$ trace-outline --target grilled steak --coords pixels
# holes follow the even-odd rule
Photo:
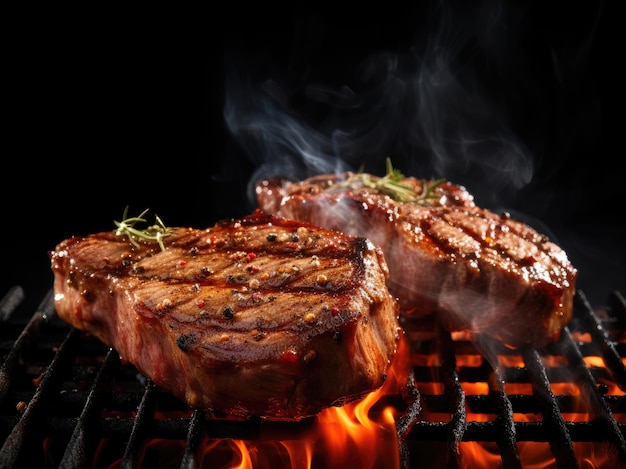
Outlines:
[[[570,320],[577,272],[562,249],[537,231],[505,214],[498,215],[476,206],[473,197],[464,187],[447,182],[424,181],[401,175],[393,184],[371,175],[347,172],[335,175],[321,175],[297,182],[276,179],[260,181],[255,188],[260,209],[275,215],[309,222],[322,227],[368,238],[382,248],[390,273],[389,290],[400,299],[402,317],[436,313],[449,330],[463,330],[490,335],[513,347],[526,343],[541,346],[557,339],[562,328]]]
[[[315,414],[329,406],[340,405],[360,397],[382,385],[399,341],[398,304],[386,287],[388,272],[381,250],[362,237],[353,237],[296,221],[279,219],[257,211],[242,219],[222,221],[207,229],[175,228],[165,240],[165,251],[156,244],[131,244],[126,236],[110,231],[64,239],[50,254],[54,276],[55,306],[59,316],[72,325],[91,334],[118,351],[122,359],[135,365],[144,375],[191,406],[242,418],[258,416],[270,419],[297,419]]]

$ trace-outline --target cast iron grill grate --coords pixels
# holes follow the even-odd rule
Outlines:
[[[406,389],[401,396],[385,396],[391,401],[402,400],[402,413],[396,422],[401,466],[408,467],[418,459],[423,467],[463,467],[467,464],[462,447],[469,441],[494,446],[499,465],[509,468],[524,467],[524,456],[519,448],[527,442],[546,444],[549,464],[561,468],[580,467],[580,444],[597,445],[610,465],[626,464],[626,371],[623,358],[626,351],[626,302],[620,292],[611,293],[601,315],[593,310],[580,290],[576,295],[574,316],[558,341],[544,348],[508,349],[486,338],[471,340],[461,334],[450,334],[430,319],[408,320],[403,322],[413,361]],[[119,356],[94,338],[69,327],[56,316],[50,291],[35,312],[23,311],[24,290],[17,285],[0,299],[0,467],[160,467],[167,458],[167,467],[201,467],[202,447],[207,441],[225,438],[254,441],[270,433],[274,439],[295,440],[311,428],[314,418],[295,422],[268,422],[257,418],[242,422],[216,417],[191,409],[140,375],[132,365],[121,362]],[[433,460],[425,459],[424,455],[435,455]]]

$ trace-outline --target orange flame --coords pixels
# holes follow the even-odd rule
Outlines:
[[[404,340],[400,340],[399,348],[384,385],[361,399],[341,406],[326,409],[318,415],[312,428],[307,429],[302,437],[286,440],[267,439],[263,438],[253,441],[228,439],[207,441],[202,450],[202,460],[212,461],[211,467],[246,469],[270,467],[288,467],[296,469],[305,469],[325,467],[356,467],[365,469],[400,468],[400,452],[395,422],[401,411],[392,405],[384,403],[384,397],[393,394],[397,394],[399,388],[406,379],[409,366],[408,351]],[[221,459],[215,455],[225,451],[226,446],[232,455],[221,463],[215,464]]]
[[[286,437],[262,431],[260,435],[251,440],[205,437],[198,456],[201,467],[248,469],[283,467],[302,469],[341,467],[356,467],[365,469],[398,468],[402,465],[396,422],[404,410],[395,398],[405,384],[411,366],[436,368],[441,366],[441,355],[430,350],[426,353],[417,353],[404,335],[384,385],[363,398],[340,407],[331,407],[318,414],[311,422]],[[458,448],[460,467],[485,469],[502,466],[503,461],[501,451],[496,442],[482,441],[460,441]],[[592,419],[584,394],[576,382],[550,382],[551,390],[555,395],[571,397],[572,406],[562,416],[567,422],[579,422]],[[518,441],[516,447],[521,466],[525,468],[543,469],[555,466],[555,457],[548,442]],[[411,441],[411,455],[421,467],[442,467],[448,464],[448,447],[445,441]],[[608,467],[610,453],[602,442],[573,442],[576,459],[589,468]],[[416,383],[421,395],[445,395],[445,386],[436,375]],[[456,354],[457,368],[481,368],[484,357],[465,348],[469,352]],[[486,396],[491,392],[487,381],[460,382],[465,396]],[[450,422],[453,415],[425,407],[419,417],[421,422]],[[533,395],[533,384],[526,382],[504,382],[507,395]],[[525,367],[522,355],[513,353],[497,354],[498,363],[505,367]],[[466,417],[468,422],[489,422],[495,419],[497,415],[472,411],[468,405]],[[513,412],[514,422],[540,422],[544,419],[540,412],[525,413]],[[544,355],[542,359],[547,368],[567,367],[560,356]],[[595,368],[607,368],[601,356],[585,356],[586,365]],[[606,394],[623,396],[624,392],[608,381]],[[617,412],[615,416],[618,423],[626,420],[626,414]],[[455,333],[454,340],[470,340],[465,334]]]

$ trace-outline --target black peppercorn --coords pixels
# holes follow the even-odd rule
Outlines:
[[[229,306],[225,307],[222,313],[224,318],[229,320],[233,318],[234,317],[234,313],[233,309]]]
[[[181,334],[177,339],[177,344],[180,349],[184,351],[188,351],[189,349],[193,344],[194,340],[191,336],[185,334]]]

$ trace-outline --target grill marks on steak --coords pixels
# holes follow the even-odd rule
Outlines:
[[[279,219],[258,211],[242,219],[223,221],[205,230],[178,227],[166,241],[167,249],[162,252],[156,244],[134,248],[125,237],[111,231],[63,240],[50,255],[55,279],[55,306],[60,317],[75,327],[88,332],[116,350],[146,376],[192,406],[240,417],[257,416],[281,419],[301,418],[357,398],[381,386],[399,341],[398,305],[387,289],[388,270],[381,251],[369,241],[295,221]]]
[[[527,343],[540,346],[556,339],[564,325],[571,319],[573,298],[577,273],[562,249],[537,231],[505,214],[498,215],[475,205],[472,195],[464,187],[447,182],[434,189],[432,198],[420,203],[397,201],[376,189],[346,182],[353,174],[323,175],[297,182],[274,179],[261,181],[256,188],[258,202],[261,209],[278,216],[305,221],[327,228],[366,237],[382,248],[390,271],[389,289],[400,299],[402,315],[436,314],[450,330],[467,330],[473,333],[486,333],[514,347]],[[406,178],[401,182],[421,195],[429,183],[415,178]]]

